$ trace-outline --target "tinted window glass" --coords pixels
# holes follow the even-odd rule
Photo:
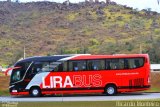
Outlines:
[[[67,71],[67,62],[63,62],[63,71]]]
[[[144,62],[144,58],[127,58],[123,59],[106,59],[106,69],[108,70],[112,69],[110,70],[115,70],[118,69],[116,70],[121,69],[129,69],[138,68],[142,66],[143,66]]]
[[[59,72],[63,71],[67,71],[67,62],[57,62],[59,63],[58,66],[55,67],[54,71],[61,71]]]
[[[55,67],[54,70],[55,71],[61,71],[59,72],[63,71],[67,71],[67,62],[60,62],[56,63],[59,65]],[[60,64],[58,64],[58,63],[59,63]]]
[[[88,60],[87,62],[87,66],[88,70],[104,70],[105,68],[105,60]]]
[[[69,71],[81,71],[86,70],[86,61],[70,61],[69,64]]]
[[[107,59],[106,62],[106,69],[124,69],[124,59]]]
[[[144,62],[144,59],[142,58],[131,58],[129,59],[125,59],[126,68],[132,69],[133,68],[138,68],[142,66],[143,66]]]
[[[59,64],[60,66],[61,62],[34,62],[34,63],[29,70],[29,72],[30,76],[31,74],[35,74],[39,72],[45,72],[58,71],[59,69]]]
[[[45,71],[49,71],[49,62],[34,62],[32,66],[30,67],[29,71],[29,75],[34,75],[38,73],[39,72]]]
[[[50,62],[50,63],[49,67],[50,71],[63,71],[62,62]]]
[[[31,62],[28,62],[24,63],[18,63],[14,66],[18,68],[13,69],[11,77],[11,82],[15,82],[19,81],[23,78],[25,73],[29,66]]]
[[[29,75],[38,73],[39,72],[47,72],[62,71],[67,71],[67,62],[34,62],[34,64],[30,67],[29,71]]]

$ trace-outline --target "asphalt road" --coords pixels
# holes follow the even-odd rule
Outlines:
[[[0,98],[0,102],[6,102],[10,101],[21,102],[39,102],[46,101],[44,102],[51,101],[108,101],[125,100],[136,100],[149,99],[153,99],[160,98],[160,93],[126,93],[124,94],[119,94],[115,96],[98,95],[73,95],[57,96],[48,96],[33,98],[34,97],[20,96],[17,97],[13,96],[1,96]]]

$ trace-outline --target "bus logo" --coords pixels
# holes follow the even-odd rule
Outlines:
[[[68,88],[79,87],[92,87],[90,86],[99,87],[102,85],[102,79],[101,81],[102,76],[100,74],[96,74],[94,75],[77,75],[69,76],[65,76],[65,78],[64,78],[61,76],[49,76],[49,81],[47,81],[47,78],[43,77],[42,80],[42,88],[63,88],[70,87]]]

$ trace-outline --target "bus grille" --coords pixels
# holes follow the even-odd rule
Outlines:
[[[129,88],[138,87],[140,87],[144,85],[144,78],[136,78],[138,79],[130,80],[129,81]]]
[[[144,79],[142,78],[137,78],[139,79],[134,79],[134,86],[143,86],[144,84]]]

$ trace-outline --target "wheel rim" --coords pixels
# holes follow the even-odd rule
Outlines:
[[[113,95],[115,93],[115,89],[113,87],[109,87],[107,88],[107,92],[109,95]]]
[[[33,89],[32,93],[35,97],[36,96],[39,94],[39,91],[36,89]]]

